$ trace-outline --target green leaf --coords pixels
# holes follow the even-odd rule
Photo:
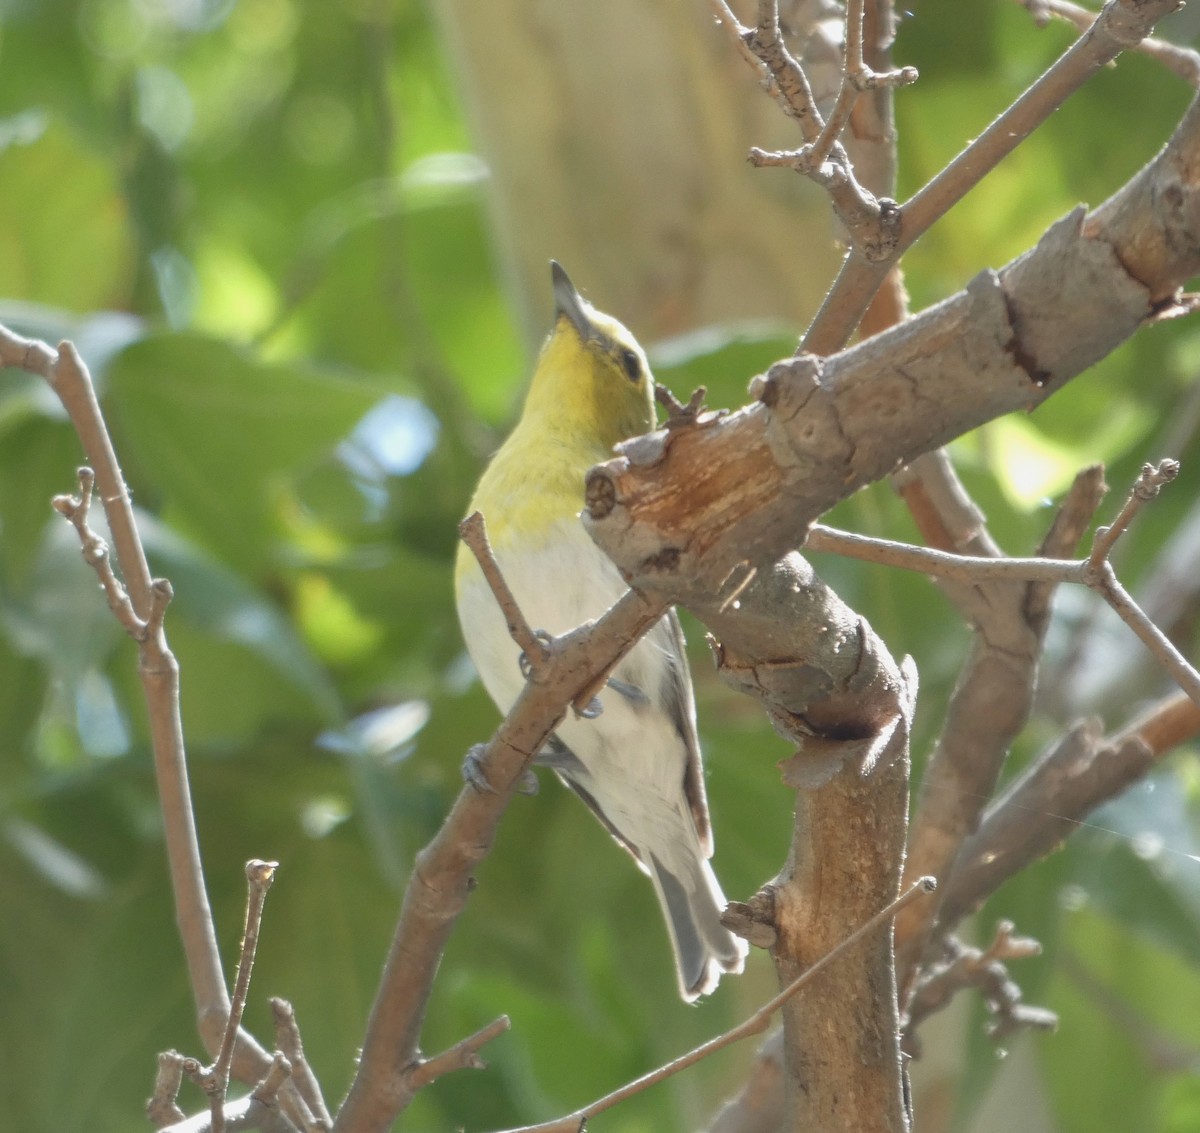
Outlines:
[[[308,700],[321,718],[333,721],[341,716],[340,702],[336,689],[282,611],[264,594],[151,517],[141,513],[138,524],[153,572],[171,580],[174,591],[167,630],[171,633],[182,618],[200,632],[215,639],[250,650]]]
[[[299,366],[266,365],[230,345],[194,334],[174,334],[147,339],[122,353],[114,362],[108,406],[135,489],[167,509],[173,521],[225,561],[243,570],[261,571],[278,560],[284,531],[288,480],[331,451],[384,392],[378,384]]]
[[[113,306],[126,289],[133,268],[131,240],[115,170],[101,158],[87,151],[61,123],[54,122],[36,140],[0,149],[0,293],[80,311]]]
[[[1071,965],[1057,975],[1050,988],[1050,1005],[1061,1015],[1059,1038],[1039,1045],[1047,1086],[1063,1130],[1069,1133],[1109,1129],[1135,1129],[1149,1133],[1165,1128],[1156,1118],[1158,1094],[1171,1074],[1187,1074],[1187,1053],[1200,1047],[1200,971],[1108,918],[1085,908],[1071,915],[1067,936],[1072,956]],[[1165,1054],[1172,1049],[1184,1058],[1172,1068]]]

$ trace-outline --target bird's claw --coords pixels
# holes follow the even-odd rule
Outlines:
[[[487,745],[480,743],[472,746],[465,757],[461,769],[464,782],[470,785],[479,793],[496,793],[484,773],[483,758]]]
[[[522,651],[519,656],[518,663],[523,677],[527,680],[531,677],[533,666],[526,652]],[[542,644],[548,648],[553,643],[553,636],[543,630],[533,630],[534,637]]]
[[[519,794],[532,797],[538,794],[539,788],[539,782],[535,772],[531,769],[527,768],[521,775],[518,781],[516,789]]]
[[[603,711],[603,706],[598,697],[593,697],[585,707],[576,711],[579,718],[591,720],[599,717]]]
[[[484,755],[487,748],[487,744],[479,743],[470,748],[462,764],[462,776],[464,781],[480,793],[497,793],[484,773]],[[532,769],[528,768],[521,773],[516,785],[516,791],[523,795],[532,796],[538,793],[539,785],[536,775]]]

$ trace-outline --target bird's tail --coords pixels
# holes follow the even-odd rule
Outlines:
[[[673,947],[682,997],[689,1002],[714,990],[722,974],[742,971],[748,948],[746,942],[722,926],[719,918],[727,903],[710,865],[699,852],[680,861],[672,861],[669,866],[651,851],[641,855],[661,904]]]

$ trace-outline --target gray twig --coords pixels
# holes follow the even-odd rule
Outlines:
[[[1150,620],[1121,585],[1106,558],[1139,509],[1156,496],[1163,485],[1174,479],[1178,472],[1178,461],[1164,460],[1157,465],[1145,465],[1125,505],[1111,526],[1099,529],[1089,556],[1081,560],[1030,558],[982,559],[842,532],[817,524],[809,531],[808,546],[815,549],[961,581],[982,581],[986,580],[1084,584],[1101,595],[1184,690],[1200,705],[1200,674]]]
[[[298,1025],[292,1004],[278,997],[271,997],[270,1002],[274,1022],[276,1047],[288,1060],[291,1065],[292,1080],[320,1129],[327,1130],[332,1128],[332,1118],[326,1105],[320,1085],[305,1055]]]

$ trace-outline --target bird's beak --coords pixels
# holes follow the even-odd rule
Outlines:
[[[594,336],[595,332],[587,313],[587,305],[560,264],[552,259],[551,268],[553,288],[557,316],[567,318],[584,340]]]

